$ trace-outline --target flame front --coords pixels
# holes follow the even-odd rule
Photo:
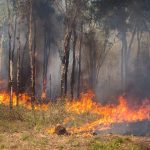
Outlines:
[[[31,97],[26,93],[22,93],[21,95],[20,93],[18,97],[19,105],[24,107],[30,110],[32,109],[31,104]],[[2,104],[8,106],[9,106],[10,102],[10,95],[6,92],[0,92],[0,104]],[[48,109],[48,105],[46,104],[36,104],[34,106],[36,111],[37,110],[46,110]],[[17,97],[15,93],[13,93],[13,106],[16,106],[17,104]]]
[[[111,124],[117,123],[121,123],[125,122],[127,123],[141,121],[146,120],[150,121],[150,104],[148,99],[143,100],[143,101],[142,105],[135,109],[129,107],[127,101],[124,96],[120,96],[118,101],[119,101],[118,105],[110,104],[104,106],[99,103],[93,102],[92,97],[93,99],[94,95],[93,92],[89,92],[85,94],[83,94],[81,95],[81,99],[76,101],[70,102],[68,101],[66,106],[66,110],[74,113],[79,114],[87,112],[91,112],[90,113],[99,115],[99,119],[93,122],[82,125],[84,126],[78,127],[74,127],[69,129],[70,131],[74,133],[78,132],[94,130],[96,129],[98,130],[102,130],[109,129]]]
[[[75,117],[85,113],[88,112],[91,114],[96,114],[96,115],[98,119],[92,122],[86,123],[85,124],[78,127],[71,127],[67,129],[72,133],[84,132],[88,131],[97,130],[106,130],[110,128],[112,124],[121,123],[129,123],[141,121],[145,120],[150,121],[150,103],[148,99],[143,100],[141,105],[139,107],[137,104],[136,108],[132,107],[129,107],[127,99],[123,96],[120,96],[118,100],[118,105],[112,104],[102,105],[101,103],[97,103],[92,100],[93,99],[95,95],[91,91],[85,94],[81,94],[81,98],[79,100],[75,100],[71,101],[67,100],[65,107],[66,110],[70,115],[68,118],[65,118],[63,124],[67,124],[67,123],[72,121],[75,120]],[[31,104],[31,98],[28,94],[24,93],[23,94],[19,94],[19,105],[24,107],[28,109],[32,109]],[[10,97],[8,93],[6,92],[0,92],[0,104],[4,105],[9,106]],[[41,104],[35,103],[35,110],[48,110],[48,104]],[[16,106],[17,104],[17,97],[15,93],[13,93],[13,105]],[[75,115],[71,115],[72,114],[76,114]]]

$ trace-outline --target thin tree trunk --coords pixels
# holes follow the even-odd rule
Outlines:
[[[75,77],[75,70],[76,58],[75,60],[76,49],[77,35],[76,31],[75,30],[77,29],[74,29],[73,34],[73,39],[74,37],[73,42],[73,60],[72,67],[71,80],[71,85],[70,83],[71,89],[71,97],[73,100],[74,95],[74,91]]]
[[[45,28],[44,35],[45,33],[44,38],[44,54],[43,69],[43,85],[42,94],[42,98],[43,100],[46,99],[46,96],[47,92],[46,94],[47,80],[47,75],[48,65],[50,53],[50,38],[47,33],[48,32],[46,28],[45,26]]]
[[[32,6],[33,8],[32,4],[32,0],[30,0],[30,5],[29,20],[29,50],[30,62],[31,76],[31,102],[32,110],[34,110],[35,95],[34,88],[34,83],[35,85],[34,80],[34,73],[33,58],[33,52],[32,47],[33,49],[32,42],[33,42],[32,39],[33,38],[32,35],[33,37],[32,32],[33,21],[32,14],[33,16],[32,11],[33,11],[32,8],[33,10]]]
[[[141,34],[138,30],[137,35],[137,45],[138,43],[137,47],[138,45],[137,54],[137,59],[136,57],[137,61],[136,59],[137,63],[136,66],[137,66],[136,70],[138,75],[140,64],[140,59],[141,45],[141,40],[142,32]]]
[[[122,86],[123,90],[125,90],[127,82],[127,45],[126,34],[126,30],[124,29],[120,32],[122,32],[122,40],[121,38],[122,42],[122,46],[121,59],[121,72]]]
[[[18,35],[17,39],[18,43],[17,41],[18,45],[17,52],[17,94],[16,92],[17,100],[17,104],[15,105],[19,106],[19,96],[20,82],[20,65],[21,61],[20,60],[21,55],[20,51],[21,53],[21,48],[20,35],[20,29],[18,29]],[[19,20],[19,26],[20,24],[20,18]]]
[[[77,95],[78,99],[80,95],[80,90],[81,86],[80,88],[81,80],[81,61],[82,55],[81,57],[82,53],[82,48],[83,34],[83,26],[81,23],[81,33],[80,37],[79,50],[79,65],[78,63],[79,67],[78,78],[78,82]]]
[[[122,42],[121,55],[121,85],[123,89],[124,86],[124,51],[123,44]]]
[[[36,61],[35,57],[36,53],[36,38],[37,32],[36,21],[34,18],[34,41],[33,54],[33,84],[32,91],[34,98],[34,102],[35,100],[35,85],[36,71]]]
[[[1,39],[1,43],[0,52],[0,79],[2,75],[2,60],[3,48],[3,44],[4,38],[2,33]]]
[[[71,33],[73,32],[69,33],[68,37],[66,43],[67,41],[65,49],[66,60],[65,63],[65,89],[64,93],[66,97],[67,92],[67,88],[68,82],[67,83],[68,79],[68,71],[69,61],[70,49],[70,45]]]
[[[45,26],[44,35],[44,52],[43,65],[43,77],[42,90],[42,96],[41,96],[44,101],[46,97],[46,91],[47,79],[46,66],[47,68],[46,63],[46,59],[47,55],[46,57],[47,53],[46,54],[47,50],[47,33],[46,28]]]
[[[8,80],[9,84],[8,82],[8,87],[10,94],[10,110],[12,110],[13,106],[12,105],[12,101],[11,86],[12,82],[11,77],[11,48],[12,50],[11,45],[11,37],[12,39],[11,30],[12,30],[11,27],[11,18],[10,14],[9,1],[7,0],[7,4],[8,14],[8,20],[9,18],[8,22],[9,20],[8,25],[8,31],[9,45],[9,53],[8,68],[8,78],[9,82]]]
[[[61,70],[61,95],[62,97],[66,96],[67,90],[67,83],[68,71],[69,59],[69,55],[70,49],[69,51],[70,45],[70,41],[72,33],[72,31],[68,31],[68,34],[67,32],[64,40],[64,55],[62,59]]]
[[[128,47],[126,59],[127,62],[125,63],[127,63],[126,68],[126,75],[129,76],[129,62],[131,53],[131,49],[134,39],[136,32],[136,27],[135,25],[133,32],[132,31],[132,36]]]
[[[131,52],[131,48],[136,34],[136,27],[135,25],[133,32],[132,31],[132,36],[128,47],[127,58],[129,60]]]
[[[50,92],[49,90],[50,96],[50,100],[52,98],[52,94],[51,90],[52,82],[51,84],[52,80],[51,75],[50,73],[50,80],[49,78],[50,82]]]
[[[96,58],[95,60],[96,56],[96,50],[95,46],[93,42],[95,42],[94,40],[92,43],[91,41],[90,48],[90,88],[93,90],[95,90],[95,86],[96,82],[95,83],[96,79]]]
[[[9,1],[7,0],[7,4],[8,16],[8,22],[9,20],[8,27],[8,31],[9,45],[9,60],[8,64],[9,64],[8,74],[9,82],[8,84],[10,96],[10,102],[9,100],[10,104],[10,112],[13,108],[13,52],[14,46],[15,44],[13,43],[14,44],[12,49],[12,43],[11,44],[12,40],[12,22],[10,10],[9,5]]]

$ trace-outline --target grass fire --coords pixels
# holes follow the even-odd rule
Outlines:
[[[36,0],[0,0],[0,149],[9,150],[115,150],[150,150],[150,43],[150,2],[147,0],[140,1],[136,0]]]

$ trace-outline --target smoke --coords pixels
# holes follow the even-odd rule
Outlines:
[[[150,122],[148,121],[140,121],[131,123],[126,123],[112,124],[110,128],[110,129],[102,131],[95,131],[95,133],[100,134],[118,134],[127,135],[142,136],[150,136]]]
[[[99,26],[99,30],[95,29],[89,29],[89,27],[85,26],[84,40],[82,50],[82,69],[81,74],[82,78],[81,85],[83,91],[89,88],[95,91],[98,99],[104,102],[109,101],[115,101],[116,97],[120,94],[125,93],[130,97],[138,97],[139,101],[145,98],[149,98],[150,96],[149,89],[150,91],[150,80],[149,76],[150,72],[150,66],[149,41],[148,42],[149,36],[141,21],[141,17],[136,8],[137,3],[132,2],[127,4],[124,10],[119,13],[117,12],[115,7],[110,15],[112,15],[107,17],[106,14],[103,14],[105,18],[103,18],[101,23],[105,23],[103,27]],[[60,52],[63,48],[59,45],[62,45],[64,33],[63,28],[64,23],[63,20],[64,19],[63,14],[60,14],[51,1],[46,1],[38,0],[34,2],[34,15],[33,17],[36,22],[37,31],[36,42],[37,46],[36,51],[36,91],[39,96],[42,90],[43,65],[44,59],[43,55],[44,45],[45,31],[46,29],[47,39],[50,45],[50,55],[48,63],[47,80],[47,92],[48,94],[52,93],[52,97],[57,97],[60,93],[60,64],[61,66]],[[30,91],[29,84],[30,86],[30,72],[28,48],[28,41],[24,50],[23,50],[26,40],[26,36],[28,28],[27,20],[23,20],[25,21],[21,24],[21,34],[22,62],[21,75],[20,73],[21,81],[21,91]],[[110,34],[107,39],[113,45],[107,54],[100,68],[98,78],[97,75],[97,65],[103,58],[98,56],[103,52],[104,46],[104,26],[109,27]],[[126,39],[127,45],[127,51],[131,40],[134,25],[133,22],[136,23],[136,32],[132,44],[130,48],[131,53],[129,58],[125,56],[121,57],[121,49],[126,47],[122,36],[124,35]],[[3,60],[3,68],[2,75],[5,80],[8,75],[8,68],[6,67],[8,62],[8,42],[7,40],[4,45],[4,49],[6,49]],[[126,70],[126,84],[123,88],[122,84],[121,73],[122,75],[121,66],[122,60],[124,64],[127,63],[128,70]],[[127,13],[132,10],[132,15],[125,18],[124,13],[129,14]],[[138,41],[138,32],[142,32],[141,41]],[[7,29],[4,29],[5,35],[8,41],[7,32]],[[72,65],[72,57],[70,57],[70,66]],[[123,69],[123,74],[125,74],[125,66]],[[69,66],[69,78],[71,68]],[[105,8],[107,5],[104,8],[106,13],[108,8]],[[136,17],[137,19],[132,20],[133,17]],[[109,49],[109,45],[107,45],[106,49]],[[50,75],[51,77],[51,86],[50,83]],[[16,57],[16,49],[15,51],[15,59]],[[14,65],[16,66],[16,59]],[[76,75],[77,73],[77,66],[76,68]],[[122,3],[122,7],[125,5]],[[139,9],[143,11],[141,7]],[[70,56],[73,54],[70,52]],[[17,74],[14,72],[14,76]],[[52,88],[50,93],[50,87]],[[16,73],[16,67],[15,67],[15,71]],[[123,29],[126,27],[126,30]],[[90,38],[90,34],[92,35]]]
[[[43,66],[44,60],[44,48],[45,32],[47,35],[47,42],[48,40],[50,46],[46,48],[47,52],[49,47],[50,47],[50,55],[48,59],[47,85],[47,92],[49,96],[50,88],[50,83],[49,79],[51,74],[51,77],[52,97],[55,97],[59,95],[59,91],[60,83],[59,78],[60,80],[60,62],[59,51],[60,47],[58,46],[60,41],[62,40],[63,32],[62,33],[63,24],[63,20],[61,19],[60,18],[58,13],[51,1],[47,1],[38,0],[34,1],[33,14],[33,25],[36,24],[37,31],[36,32],[36,39],[35,37],[36,43],[36,68],[36,94],[37,96],[41,95],[42,89]],[[21,54],[21,58],[20,79],[20,92],[24,92],[25,91],[30,93],[31,74],[30,69],[29,51],[28,48],[28,16],[19,16],[18,21],[20,18],[21,22],[21,23],[17,25],[17,30],[15,39],[16,38],[17,39],[18,34],[18,29],[20,29]],[[0,74],[1,78],[1,81],[4,80],[6,84],[1,84],[1,89],[7,89],[8,83],[8,63],[9,59],[8,34],[8,30],[7,19],[6,22],[1,29],[3,33],[4,37],[2,55],[2,65]],[[18,46],[17,40],[15,41],[15,45],[14,58],[14,71],[13,69],[14,77],[14,81],[13,79],[14,87],[14,92],[16,88],[16,87],[17,53],[17,44]],[[13,29],[12,27],[12,36],[11,43],[13,47],[14,36],[13,38]],[[13,27],[14,27],[14,22],[11,22]],[[34,28],[33,26],[33,38],[34,36]],[[11,18],[14,18],[13,13],[12,14]],[[34,38],[33,41],[34,43]]]
[[[141,42],[141,48],[138,55],[136,59],[135,58],[134,68],[133,72],[131,72],[130,82],[128,84],[127,88],[127,92],[132,95],[136,95],[140,98],[150,98],[150,92],[149,94],[150,86],[150,80],[149,76],[150,72],[150,57],[148,43],[144,42]]]
[[[140,102],[145,98],[150,98],[150,80],[149,76],[150,72],[150,64],[149,35],[148,25],[150,12],[147,8],[148,1],[124,1],[122,2],[116,1],[116,3],[110,3],[110,6],[107,6],[108,1],[102,1],[103,10],[104,14],[98,19],[100,23],[104,26],[110,28],[108,29],[115,32],[111,34],[116,35],[116,40],[111,39],[113,46],[107,55],[103,65],[101,68],[99,78],[95,88],[96,89],[96,93],[99,99],[104,102],[110,101],[114,101],[118,95],[126,93],[127,97],[136,97],[136,100]],[[117,7],[122,9],[116,9]],[[97,14],[98,15],[99,11]]]

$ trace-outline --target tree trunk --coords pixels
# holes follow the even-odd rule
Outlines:
[[[121,38],[122,42],[122,46],[121,59],[121,72],[122,82],[122,86],[123,90],[125,90],[127,82],[127,42],[126,35],[126,31],[124,28],[122,31],[122,40]]]
[[[82,48],[83,34],[83,26],[81,23],[81,33],[80,37],[79,50],[79,62],[78,66],[79,64],[78,78],[78,82],[77,95],[78,99],[80,95],[80,90],[81,86],[80,88],[81,78],[81,61],[82,55],[81,57],[82,53]]]
[[[44,56],[43,60],[44,58],[43,65],[43,84],[42,95],[42,99],[45,100],[46,98],[46,96],[47,92],[46,94],[47,80],[47,72],[49,59],[50,53],[50,38],[47,33],[48,31],[46,27],[47,27],[45,22],[44,38]]]
[[[133,43],[136,32],[136,25],[133,30],[130,42],[128,47],[126,59],[127,62],[126,71],[127,72],[126,75],[129,76],[129,64],[131,52],[131,48]]]
[[[34,86],[35,83],[34,78],[34,72],[33,57],[33,51],[32,47],[33,49],[33,45],[32,42],[33,42],[32,39],[33,41],[32,37],[33,39],[32,35],[33,37],[32,32],[33,21],[32,14],[33,16],[32,10],[33,12],[32,8],[33,10],[32,6],[33,8],[32,4],[32,0],[30,0],[30,5],[29,20],[29,50],[30,62],[31,76],[31,102],[32,110],[34,110],[35,95],[35,91]]]
[[[2,60],[3,56],[2,58],[3,52],[3,47],[4,35],[2,33],[1,37],[1,41],[0,44],[1,42],[0,53],[0,78],[1,80],[2,72]]]
[[[136,63],[137,61],[136,66],[136,67],[137,75],[138,73],[140,70],[139,71],[140,67],[140,59],[141,45],[141,35],[143,34],[138,31],[137,34],[137,47],[138,45],[137,54]]]
[[[43,77],[42,90],[42,96],[41,97],[44,101],[46,98],[46,91],[47,79],[46,66],[47,68],[46,64],[47,50],[47,33],[46,28],[45,26],[44,35],[44,52],[43,65]]]
[[[124,86],[124,51],[123,44],[122,42],[121,55],[121,85],[123,89]]]
[[[19,106],[19,96],[20,82],[20,64],[21,60],[20,62],[21,53],[19,52],[21,52],[21,48],[20,35],[20,29],[18,29],[18,34],[17,41],[18,45],[17,52],[17,90],[16,94],[17,98],[17,104],[15,105]],[[20,24],[20,18],[19,20],[19,26]]]
[[[34,41],[33,54],[33,88],[32,86],[33,100],[34,100],[33,103],[35,100],[35,83],[36,71],[36,67],[35,69],[36,65],[36,61],[35,57],[36,53],[36,36],[37,34],[36,21],[34,17]]]
[[[13,48],[12,45],[12,21],[13,23],[11,16],[9,5],[9,1],[7,0],[7,4],[8,16],[8,21],[9,21],[8,25],[8,29],[9,45],[9,61],[8,65],[9,63],[8,75],[9,81],[8,85],[10,96],[10,112],[13,108],[13,61],[15,46],[16,30],[16,17],[15,19],[14,34],[13,39],[14,37],[13,44]]]
[[[73,39],[74,37],[73,42],[73,60],[72,67],[71,80],[71,85],[70,83],[71,89],[71,97],[73,100],[74,95],[74,91],[75,77],[75,67],[76,61],[75,56],[76,52],[76,48],[77,36],[76,29],[74,29],[73,34]]]
[[[11,63],[11,57],[12,59],[11,52],[11,48],[12,50],[11,46],[11,42],[12,36],[11,31],[12,33],[11,29],[12,31],[11,24],[11,15],[10,17],[11,13],[10,15],[9,1],[7,0],[7,4],[8,14],[8,20],[9,18],[8,22],[9,20],[8,25],[8,36],[9,40],[8,38],[9,42],[9,53],[8,68],[8,81],[9,79],[8,83],[8,87],[10,95],[10,110],[12,110],[13,106],[12,102],[13,104],[12,99],[12,84],[11,86],[12,82],[12,71],[11,66],[12,68]]]
[[[50,79],[49,77],[50,82],[50,86],[49,90],[51,91],[49,91],[50,101],[52,97],[52,92],[51,85],[52,87],[52,82],[51,73],[50,75]]]
[[[65,97],[67,92],[67,83],[68,71],[69,59],[69,55],[70,49],[69,51],[70,47],[70,41],[72,33],[72,31],[68,31],[65,36],[64,43],[64,55],[62,59],[61,70],[61,97]]]

